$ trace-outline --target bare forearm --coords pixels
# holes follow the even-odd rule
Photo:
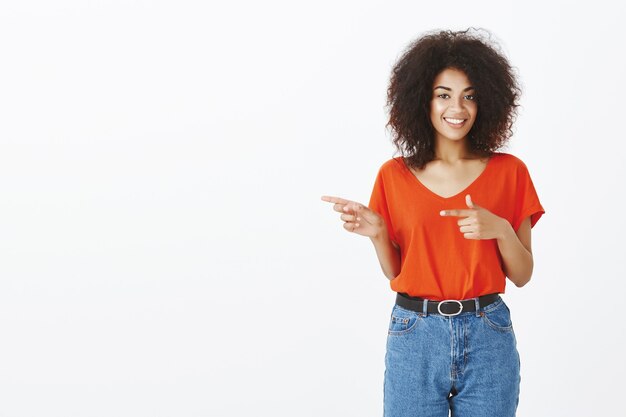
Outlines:
[[[401,259],[400,250],[394,246],[387,232],[386,231],[375,237],[370,238],[375,248],[379,261],[380,265],[385,276],[390,280],[394,279],[400,273],[401,265]]]
[[[534,263],[532,253],[527,250],[521,242],[510,223],[505,221],[506,224],[504,228],[501,237],[497,239],[498,247],[503,259],[504,267],[504,271],[506,275],[517,287],[521,287],[527,283],[531,277]]]

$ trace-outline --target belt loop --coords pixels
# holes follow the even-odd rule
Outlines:
[[[480,306],[479,297],[475,297],[474,299],[475,301],[476,317],[479,317],[480,315]]]
[[[428,316],[427,305],[428,301],[429,300],[425,299],[423,301],[423,313],[424,317]]]

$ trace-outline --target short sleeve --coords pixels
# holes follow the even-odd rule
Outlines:
[[[526,165],[521,160],[517,170],[516,183],[516,191],[515,214],[513,224],[513,229],[517,232],[523,220],[530,216],[531,218],[531,229],[535,225],[545,212],[540,201]]]
[[[393,226],[389,209],[390,203],[389,196],[386,192],[385,183],[382,166],[379,170],[375,180],[368,206],[369,208],[378,214],[384,219],[390,238],[394,242],[398,242]]]

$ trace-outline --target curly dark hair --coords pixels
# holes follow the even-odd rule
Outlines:
[[[430,105],[434,80],[441,71],[450,68],[463,71],[475,89],[477,106],[477,116],[468,136],[468,147],[471,152],[484,156],[490,156],[507,142],[513,133],[512,127],[517,115],[518,102],[521,92],[513,68],[497,45],[491,42],[491,34],[483,29],[489,36],[489,41],[479,34],[472,36],[469,28],[463,31],[429,31],[410,43],[393,68],[387,92],[386,107],[390,107],[389,120],[386,126],[393,128],[393,144],[402,154],[408,166],[419,169],[435,158],[435,133],[430,118]]]

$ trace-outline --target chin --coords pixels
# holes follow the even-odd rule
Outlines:
[[[467,132],[455,132],[457,133],[453,136],[451,136],[447,134],[442,134],[441,136],[449,140],[454,141],[458,141],[462,140],[467,137],[468,137],[469,133],[469,131]]]

